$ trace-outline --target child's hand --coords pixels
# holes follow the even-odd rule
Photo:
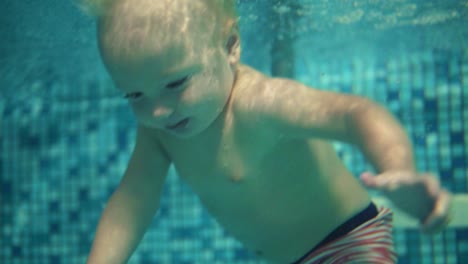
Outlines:
[[[440,231],[446,227],[450,221],[451,216],[450,213],[451,196],[449,192],[440,186],[439,182],[435,176],[430,174],[426,174],[418,175],[413,172],[401,171],[391,171],[376,175],[366,172],[361,175],[361,179],[365,186],[373,189],[382,191],[395,205],[406,213],[420,220],[423,232],[431,233],[435,233]]]

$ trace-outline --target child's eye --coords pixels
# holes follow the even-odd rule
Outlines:
[[[130,100],[137,100],[141,98],[143,94],[142,92],[132,92],[134,93],[129,93],[124,95],[124,98]]]
[[[186,83],[190,78],[192,76],[190,76],[190,75],[183,78],[176,81],[170,83],[166,85],[166,88],[169,89],[175,89]]]

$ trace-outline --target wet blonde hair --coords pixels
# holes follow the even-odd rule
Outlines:
[[[236,8],[235,0],[197,0],[202,2],[207,6],[208,11],[212,11],[215,16],[217,21],[221,22],[224,26],[222,31],[223,35],[227,35],[232,27],[237,24],[238,16]],[[102,17],[106,15],[107,11],[109,11],[115,3],[122,0],[78,0],[81,8],[85,13],[96,18]],[[189,1],[197,1],[195,0],[186,0]],[[160,0],[153,0],[158,1]]]

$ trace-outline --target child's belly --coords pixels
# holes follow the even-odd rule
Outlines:
[[[326,158],[328,165],[322,161],[312,160],[306,154],[307,152],[280,156],[276,155],[266,159],[262,163],[254,164],[243,163],[226,170],[212,170],[212,174],[206,174],[202,177],[184,177],[198,195],[206,208],[220,223],[226,230],[241,242],[249,249],[270,260],[284,263],[293,261],[299,258],[310,250],[335,228],[356,213],[368,205],[370,201],[367,193],[347,170],[343,167],[338,159],[331,156]],[[233,169],[241,167],[240,171]]]

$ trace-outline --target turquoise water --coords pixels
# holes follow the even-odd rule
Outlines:
[[[125,102],[117,97],[98,57],[93,20],[82,15],[69,1],[22,1],[6,0],[0,12],[0,126],[0,263],[83,263],[89,250],[95,227],[103,205],[121,177],[133,145],[135,122]],[[467,171],[468,109],[468,58],[467,39],[468,1],[381,1],[377,0],[357,1],[332,0],[288,1],[239,1],[240,22],[243,41],[243,61],[266,73],[290,76],[311,86],[366,96],[386,105],[404,124],[414,143],[419,169],[437,172],[443,185],[456,194],[468,193]],[[160,218],[154,222],[130,263],[260,263],[210,217],[190,190],[171,170],[161,202]],[[468,263],[468,232],[467,228],[451,229],[435,237],[422,236],[417,230],[395,228],[395,241],[400,263]],[[356,175],[368,166],[357,151],[346,146],[337,145],[340,155]]]

